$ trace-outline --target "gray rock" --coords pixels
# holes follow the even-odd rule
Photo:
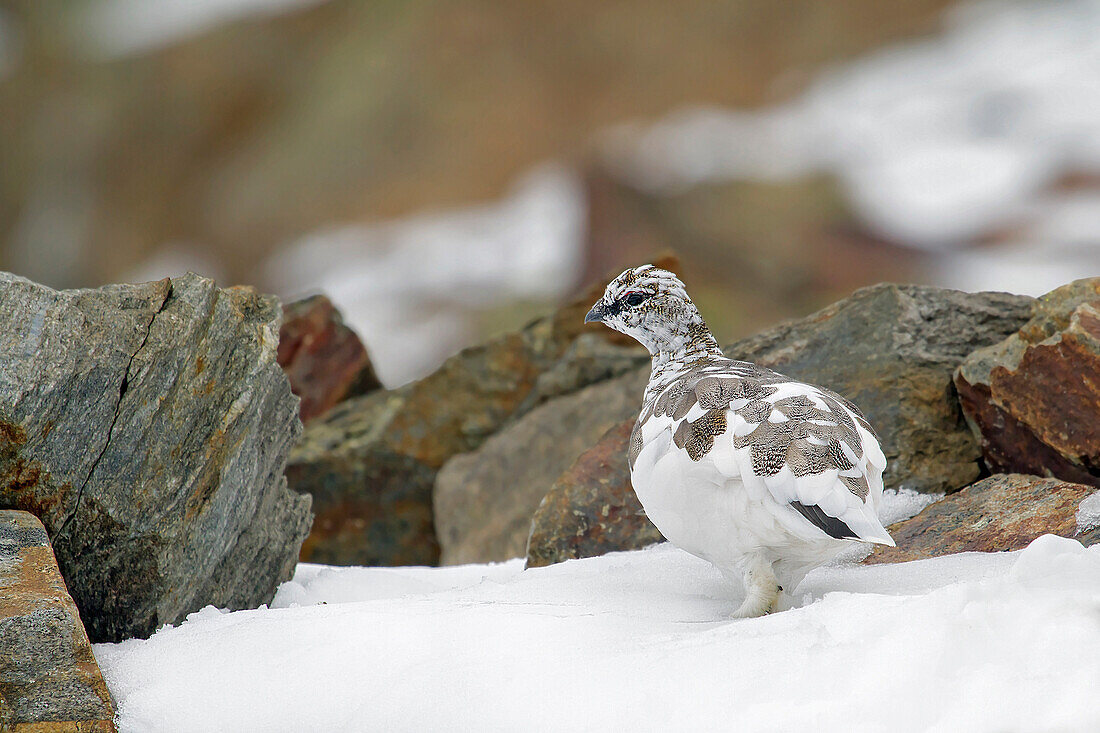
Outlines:
[[[1002,339],[1027,320],[1032,298],[998,293],[970,294],[927,287],[885,284],[859,290],[848,298],[806,318],[782,324],[727,348],[727,355],[774,368],[793,377],[828,387],[853,400],[866,414],[880,436],[889,462],[886,485],[936,493],[959,489],[979,477],[980,448],[963,420],[951,383],[953,371],[972,350]],[[644,367],[570,397],[553,401],[503,431],[477,452],[451,460],[436,482],[436,525],[440,530],[445,562],[504,560],[524,545],[519,540],[523,511],[530,518],[557,478],[563,489],[550,499],[536,529],[537,563],[636,547],[653,541],[649,522],[616,526],[615,532],[581,544],[561,541],[582,526],[590,529],[598,524],[582,518],[599,516],[604,506],[622,505],[614,481],[583,484],[578,477],[551,475],[553,469],[564,471],[618,420],[637,416],[649,369]]]
[[[113,732],[114,707],[73,601],[60,574],[42,523],[29,512],[0,510],[0,650],[0,730],[71,730]]]
[[[457,456],[443,466],[436,479],[434,493],[437,531],[442,549],[442,564],[500,561],[525,555],[532,517],[553,481],[574,463],[576,457],[596,443],[608,429],[636,415],[648,374],[636,371],[628,376],[596,384],[543,404],[487,440],[477,451]]]
[[[979,478],[980,447],[964,421],[952,383],[953,372],[973,350],[1001,341],[1029,319],[1032,298],[1001,293],[968,293],[922,286],[882,284],[864,289],[804,319],[786,323],[732,345],[725,352],[734,358],[750,360],[794,377],[833,389],[859,406],[878,433],[889,463],[884,478],[887,487],[904,487],[926,492],[954,491]]]
[[[26,509],[43,518],[60,565],[94,642],[150,635],[160,624],[177,622],[201,606],[250,607],[269,601],[278,583],[289,577],[310,522],[309,499],[287,491],[283,474],[287,453],[300,430],[296,399],[275,359],[280,315],[277,302],[244,288],[218,289],[212,282],[194,275],[142,285],[116,285],[94,290],[56,291],[4,273],[0,281],[0,506]]]

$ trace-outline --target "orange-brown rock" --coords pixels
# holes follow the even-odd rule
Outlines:
[[[878,546],[864,562],[871,563],[902,562],[961,552],[996,552],[1022,549],[1044,533],[1077,539],[1087,546],[1100,542],[1100,528],[1090,528],[1078,534],[1076,516],[1080,502],[1095,491],[1094,487],[1048,478],[1018,474],[997,474],[965,488],[927,507],[915,517],[892,525],[889,530],[897,545],[893,548]]]
[[[34,515],[24,511],[0,510],[0,730],[18,733],[111,733],[115,731],[113,702],[100,671],[76,607],[61,576],[44,527]]]
[[[343,400],[365,394],[381,387],[367,351],[356,333],[345,324],[339,312],[325,295],[318,295],[284,306],[277,360],[289,378],[292,392],[300,397],[299,413],[303,424],[322,414]]]
[[[1100,486],[1100,278],[1092,278],[1068,284],[1035,301],[1031,320],[1004,341],[972,353],[956,372],[954,380],[966,418],[981,442],[984,460],[992,471],[1054,475],[1066,480]]]
[[[591,448],[580,455],[572,466],[558,478],[543,499],[534,515],[527,546],[527,567],[541,567],[570,559],[598,556],[614,551],[637,549],[662,541],[663,537],[647,518],[632,488],[626,456],[629,438],[635,422],[633,417],[612,428]]]

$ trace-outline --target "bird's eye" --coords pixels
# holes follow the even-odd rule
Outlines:
[[[649,298],[653,294],[637,291],[629,293],[623,298],[623,302],[628,306],[633,307],[637,306]]]

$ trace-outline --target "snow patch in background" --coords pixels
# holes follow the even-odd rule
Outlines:
[[[953,250],[986,236],[1000,234],[1018,242],[1023,253],[1037,240],[1054,249],[1073,246],[1066,262],[1077,271],[1057,283],[1100,272],[1100,230],[1094,226],[1099,215],[1095,199],[1085,208],[1074,193],[1049,194],[1043,203],[1035,203],[1063,175],[1100,175],[1100,33],[1100,0],[1067,0],[1058,2],[988,3],[962,7],[949,14],[946,30],[937,37],[880,51],[821,76],[802,97],[780,107],[756,112],[703,109],[676,112],[657,124],[623,126],[607,133],[603,147],[608,164],[633,185],[653,191],[672,191],[715,181],[791,179],[819,172],[839,177],[858,215],[879,235],[896,242],[933,251]],[[992,287],[1039,295],[1062,266],[1028,281],[1028,266],[1045,261],[1045,251],[1030,257],[1010,258],[993,278],[983,268],[995,257],[951,260],[944,267],[962,288]],[[1062,232],[1066,219],[1082,209],[1091,223]]]
[[[1079,505],[1076,515],[1076,529],[1077,535],[1100,526],[1100,490],[1085,498]]]
[[[713,566],[667,545],[524,571],[520,560],[490,566],[379,569],[300,566],[295,579],[281,588],[271,608],[228,613],[205,608],[177,627],[164,627],[150,639],[94,646],[117,709],[121,731],[239,730],[708,730],[736,721],[737,730],[907,731],[1100,730],[1100,710],[1093,695],[1100,684],[1100,545],[1086,550],[1076,541],[1044,535],[1021,552],[959,555],[894,565],[823,567],[811,573],[795,593],[794,609],[758,619],[730,621],[742,591],[727,588]]]
[[[285,296],[318,289],[326,293],[367,345],[381,380],[391,386],[428,374],[448,354],[469,343],[469,318],[462,308],[479,308],[521,300],[557,299],[572,290],[579,275],[585,211],[581,182],[576,174],[560,166],[543,166],[521,178],[506,197],[491,204],[423,214],[371,225],[351,225],[317,232],[286,248],[264,267],[263,281]]]
[[[224,269],[218,261],[198,247],[185,242],[172,242],[164,245],[139,264],[127,271],[122,278],[123,282],[139,283],[159,280],[165,277],[178,277],[192,272],[214,280],[223,286],[227,285]]]
[[[78,31],[87,41],[96,56],[115,57],[144,53],[178,42],[222,24],[250,17],[270,16],[318,4],[326,0],[95,0],[88,7],[81,20]]]

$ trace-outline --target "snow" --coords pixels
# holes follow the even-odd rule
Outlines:
[[[948,15],[945,32],[921,41],[889,47],[822,75],[802,96],[782,106],[757,112],[713,109],[682,110],[651,126],[632,124],[607,133],[604,148],[608,161],[621,175],[643,189],[672,191],[710,181],[796,178],[813,173],[832,173],[841,180],[855,209],[867,225],[888,239],[931,250],[951,249],[992,231],[1024,225],[1043,226],[1042,208],[1031,212],[1033,221],[1019,212],[1062,174],[1100,172],[1100,36],[1093,31],[1100,21],[1100,0],[1065,0],[1058,2],[993,2],[962,6]],[[1100,268],[1096,236],[1092,236],[1093,253],[1086,261],[1096,273]]]
[[[319,231],[287,247],[266,265],[262,279],[279,293],[292,297],[312,288],[326,292],[367,344],[380,377],[389,387],[429,373],[450,353],[467,344],[470,327],[468,315],[461,310],[524,300],[553,300],[571,291],[579,275],[585,215],[581,184],[576,174],[561,166],[549,165],[534,169],[515,183],[511,191],[499,201],[446,211],[426,212],[402,219],[372,224],[350,225]]]
[[[155,0],[93,0],[81,19],[80,30],[87,38],[94,53],[107,57],[114,57],[144,53],[201,33],[222,24],[249,17],[274,15],[317,4],[326,0]]]
[[[922,493],[909,489],[885,489],[878,515],[883,525],[887,527],[892,524],[915,516],[931,504],[944,498],[944,493]]]
[[[1079,506],[1076,515],[1076,529],[1077,535],[1100,526],[1100,490],[1090,495],[1083,500]]]
[[[1019,553],[970,553],[895,565],[854,565],[851,559],[814,570],[786,603],[790,610],[759,619],[730,621],[743,591],[727,587],[714,567],[665,543],[646,549],[525,570],[521,559],[498,564],[432,568],[362,568],[300,564],[292,581],[282,584],[269,608],[228,613],[208,606],[176,627],[165,626],[149,639],[95,645],[95,653],[115,701],[121,731],[485,730],[698,730],[735,725],[737,730],[904,731],[1094,730],[1100,725],[1100,711],[1091,698],[1100,684],[1100,546],[1086,549],[1073,540],[1044,535]],[[886,523],[910,516],[937,498],[903,490],[883,495]]]
[[[117,706],[121,731],[486,730],[685,730],[735,726],[737,730],[830,730],[911,731],[1096,730],[1100,717],[1093,695],[1100,684],[1100,547],[1086,549],[1075,541],[1046,535],[1021,552],[959,555],[896,565],[842,565],[818,569],[798,588],[792,610],[742,622],[726,618],[739,599],[710,565],[667,545],[524,571],[520,559],[493,566],[388,569],[300,567],[296,578],[282,587],[270,609],[224,613],[209,607],[145,640],[94,647]]]

